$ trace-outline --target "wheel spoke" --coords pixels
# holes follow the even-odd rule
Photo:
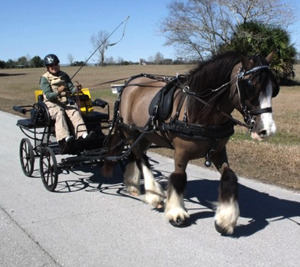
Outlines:
[[[32,174],[34,166],[34,161],[35,157],[34,155],[33,148],[28,138],[23,138],[21,141],[20,146],[19,153],[21,165],[23,171],[25,175],[30,177]]]
[[[43,182],[46,189],[50,191],[54,191],[56,187],[58,179],[58,170],[55,155],[52,149],[48,147],[41,153],[40,160],[40,167],[41,177]]]

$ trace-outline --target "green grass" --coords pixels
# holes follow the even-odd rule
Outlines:
[[[300,145],[300,140],[298,135],[294,135],[298,133],[294,133],[292,134],[285,132],[281,132],[277,131],[275,135],[268,139],[264,141],[263,142],[276,145],[296,146]],[[240,131],[236,131],[234,135],[230,138],[230,141],[235,142],[235,141],[240,142],[238,141],[252,140],[250,136],[249,132],[244,132],[244,133]]]

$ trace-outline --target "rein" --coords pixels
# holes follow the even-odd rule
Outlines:
[[[240,69],[238,73],[228,82],[215,89],[210,89],[211,93],[219,92],[213,98],[217,97],[225,91],[231,85],[235,82],[239,97],[243,115],[245,123],[238,120],[229,115],[218,108],[218,112],[227,118],[231,120],[236,124],[247,128],[251,130],[253,127],[254,122],[251,115],[258,115],[264,113],[272,112],[272,107],[255,110],[253,111],[249,110],[249,107],[244,104],[245,100],[241,96],[240,90],[239,83],[244,77],[265,69],[269,69],[269,66],[265,65],[261,66],[255,67],[247,71],[243,71]],[[189,86],[180,87],[184,93],[193,97],[206,106],[210,106],[210,103],[202,99],[200,94],[189,90]]]
[[[109,84],[120,81],[126,81],[124,86],[126,87],[129,86],[145,86],[147,85],[142,84],[128,84],[129,82],[130,81],[136,78],[141,77],[147,77],[155,80],[158,81],[168,82],[173,77],[171,76],[170,76],[151,74],[142,73],[137,75],[123,78],[121,78],[104,82],[88,86],[90,87],[88,88]],[[147,86],[148,87],[152,87],[148,85]],[[157,87],[156,85],[155,87]]]

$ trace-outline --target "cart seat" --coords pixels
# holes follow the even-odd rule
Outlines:
[[[33,128],[37,128],[37,125],[31,122],[33,121],[30,119],[19,119],[17,122],[17,126],[24,128],[32,129]]]

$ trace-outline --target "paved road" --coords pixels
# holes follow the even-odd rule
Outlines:
[[[187,228],[173,228],[164,218],[163,213],[155,210],[143,202],[143,196],[136,198],[128,196],[123,185],[121,172],[117,169],[114,178],[108,180],[100,176],[98,167],[90,167],[74,170],[68,174],[60,174],[58,192],[52,193],[45,191],[37,171],[32,179],[24,176],[19,163],[18,149],[20,141],[24,136],[15,125],[18,117],[0,111],[1,160],[0,169],[0,266],[146,266],[299,266],[300,258],[300,194],[268,185],[240,178],[240,203],[241,215],[235,233],[232,237],[222,236],[213,229],[213,203],[216,199],[219,175],[211,170],[190,165],[187,171],[189,178],[185,201],[193,223]],[[172,161],[155,154],[150,154],[155,168],[155,173],[162,184],[166,184],[166,176],[172,168]]]

